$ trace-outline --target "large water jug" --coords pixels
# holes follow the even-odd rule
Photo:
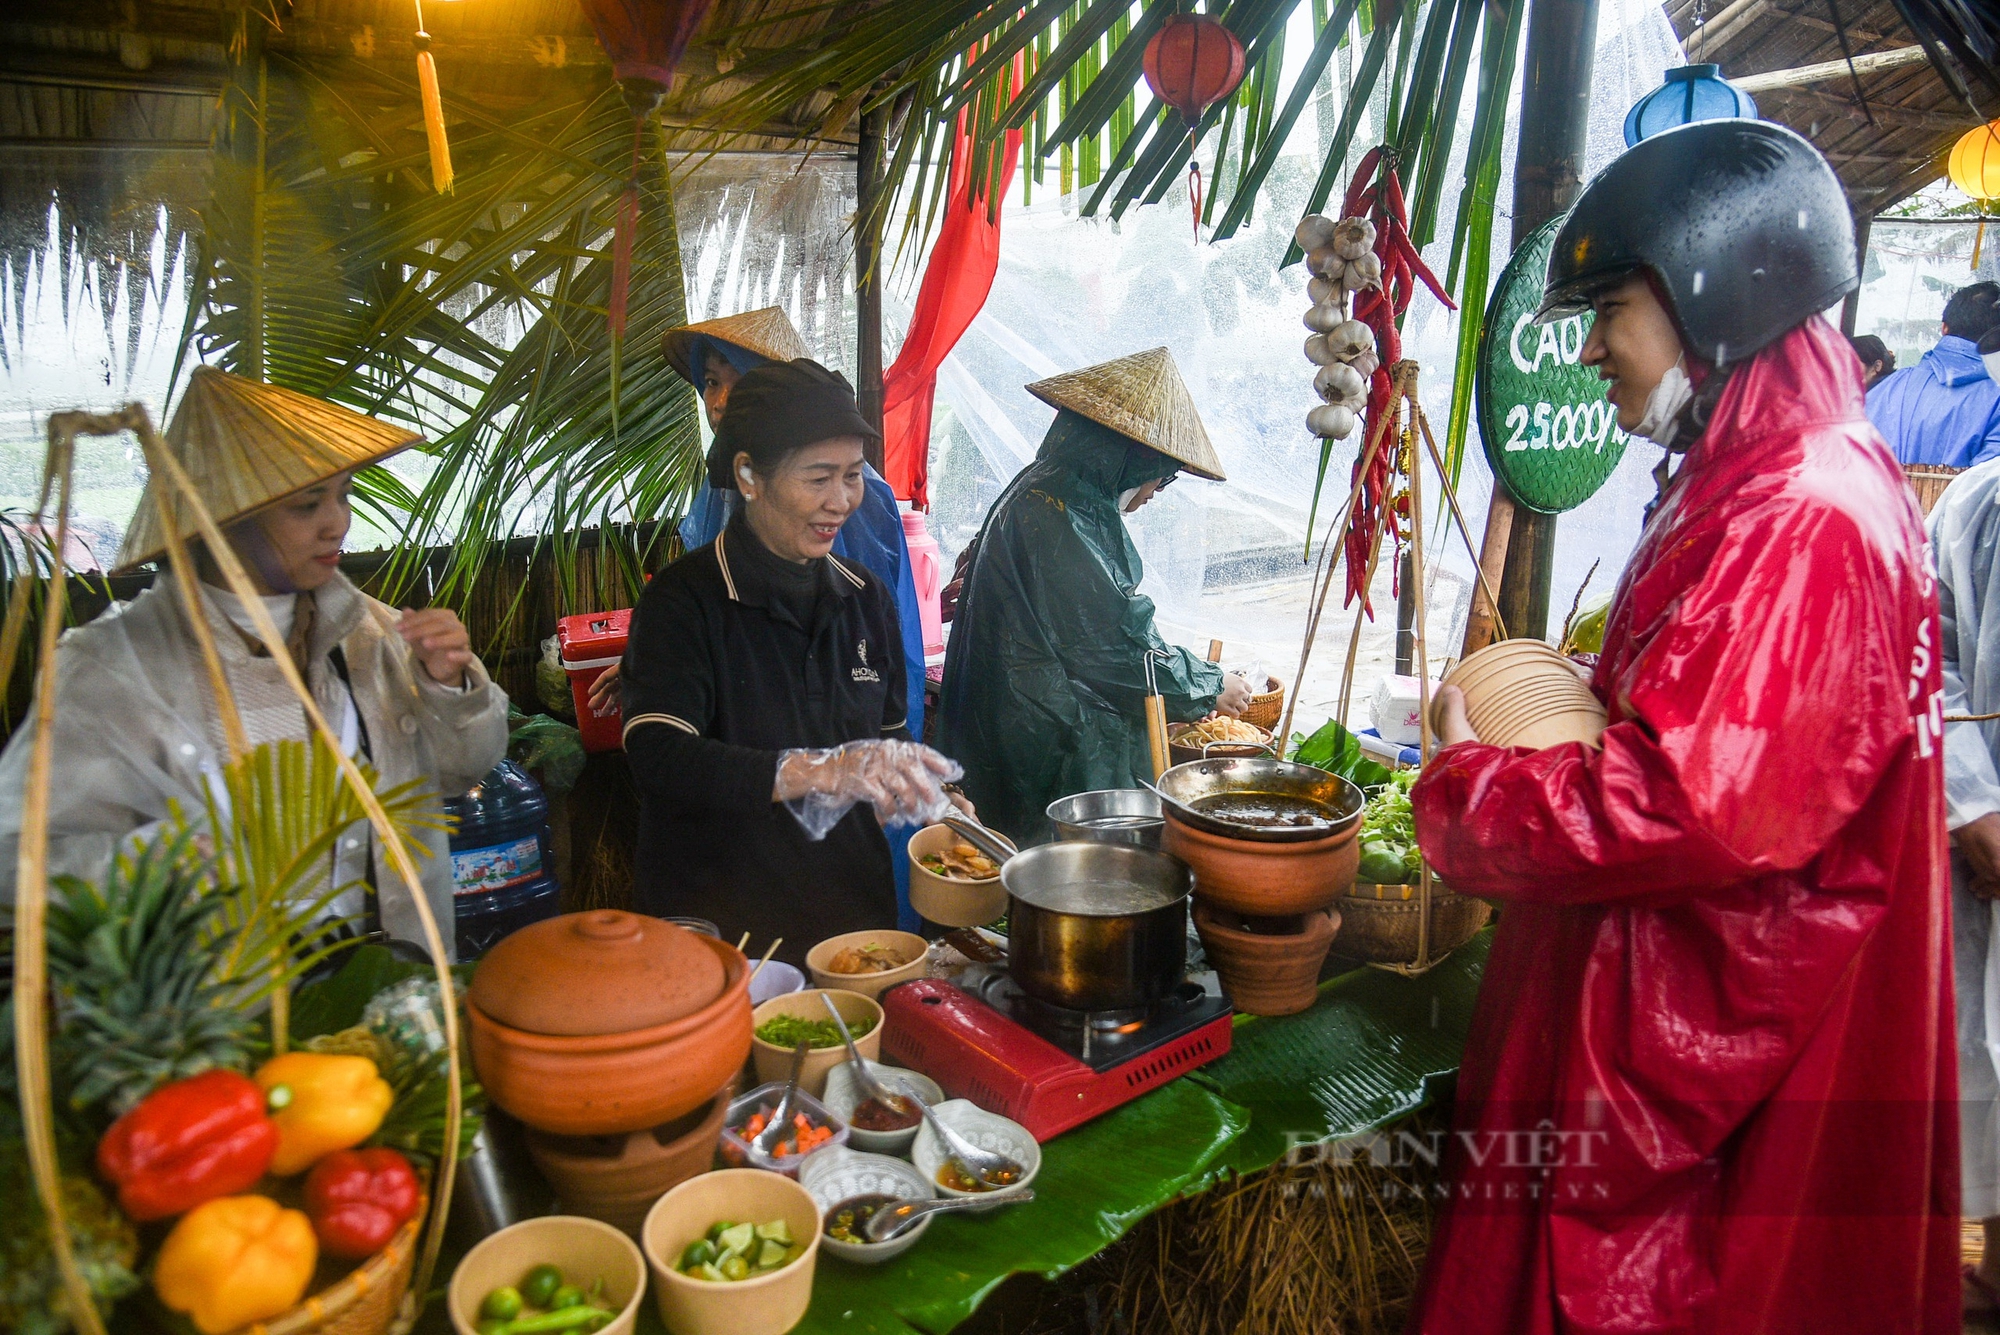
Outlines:
[[[456,949],[460,962],[477,959],[498,940],[533,922],[556,915],[560,890],[555,879],[547,798],[537,781],[518,764],[504,759],[465,795],[444,802],[445,810],[459,822],[449,841],[455,884]]]

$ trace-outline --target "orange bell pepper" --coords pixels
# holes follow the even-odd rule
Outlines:
[[[269,1170],[278,1177],[303,1172],[324,1155],[358,1145],[377,1130],[393,1103],[393,1091],[367,1057],[294,1051],[272,1059],[257,1071],[254,1081],[264,1090],[278,1133],[278,1145]]]
[[[184,1215],[169,1234],[155,1263],[153,1281],[158,1296],[169,1309],[186,1314],[204,1335],[217,1335],[279,1315],[302,1300],[317,1264],[317,1243],[308,1216],[263,1196],[233,1196],[210,1200]]]

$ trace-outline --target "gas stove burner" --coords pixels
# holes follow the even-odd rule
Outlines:
[[[936,979],[916,980],[885,991],[884,1058],[929,1074],[953,1097],[962,1097],[1018,1121],[1041,1141],[1093,1118],[1226,1053],[1230,1048],[1232,1007],[1188,983],[1148,1009],[1126,1012],[1081,1012],[1042,1004],[1023,994],[1004,969],[974,965],[950,983]]]

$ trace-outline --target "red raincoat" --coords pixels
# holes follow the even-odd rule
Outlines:
[[[1433,1335],[1629,1332],[1955,1332],[1959,1331],[1957,1121],[1935,588],[1922,525],[1892,458],[1864,416],[1859,368],[1843,337],[1816,316],[1740,369],[1650,521],[1618,589],[1594,686],[1611,711],[1601,753],[1573,744],[1533,753],[1470,743],[1441,751],[1413,792],[1422,850],[1447,883],[1504,904],[1460,1074],[1445,1205],[1409,1330]]]

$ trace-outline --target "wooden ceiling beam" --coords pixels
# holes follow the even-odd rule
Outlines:
[[[1867,107],[1878,123],[1920,130],[1949,131],[1971,128],[1978,123],[1967,116],[1957,116],[1900,106],[1871,99]],[[1848,119],[1865,123],[1866,117],[1851,97],[1819,89],[1802,86],[1790,86],[1772,91],[1771,96],[1796,99],[1836,109]]]

